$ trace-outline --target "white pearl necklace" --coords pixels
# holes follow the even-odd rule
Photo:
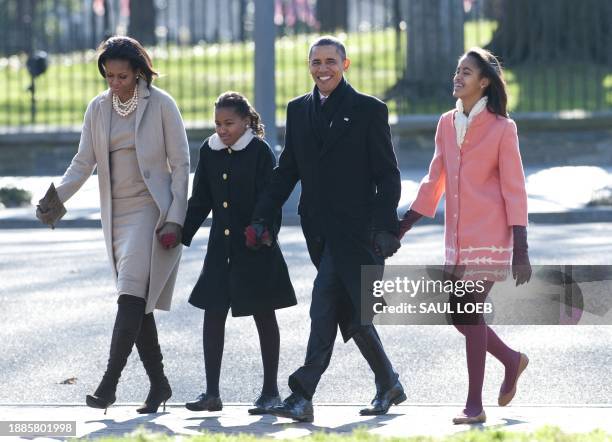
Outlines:
[[[122,102],[118,96],[119,95],[113,94],[112,101],[113,107],[116,112],[122,117],[126,117],[130,114],[137,108],[138,100],[138,88],[136,84],[136,86],[132,97],[125,102]]]

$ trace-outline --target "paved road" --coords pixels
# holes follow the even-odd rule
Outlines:
[[[0,403],[82,403],[85,394],[94,390],[104,370],[116,304],[100,229],[60,229],[55,231],[37,230],[0,230],[0,377]],[[612,364],[612,326],[501,326],[496,329],[512,345],[530,355],[531,365],[521,383],[517,404],[609,404],[612,396],[609,368]],[[467,386],[463,341],[451,326],[387,326],[379,328],[383,341],[402,378],[411,403],[460,403],[465,397]],[[173,402],[189,401],[202,389],[203,365],[201,353],[201,312],[187,304],[186,299],[200,271],[208,229],[201,229],[191,248],[184,251],[172,312],[157,314],[167,371],[174,390]],[[281,331],[281,364],[279,377],[282,394],[287,394],[286,377],[302,362],[309,328],[308,311],[311,286],[315,271],[309,260],[299,227],[283,228],[280,238],[299,299],[299,306],[278,312]],[[543,226],[532,225],[530,229],[531,256],[534,263],[610,264],[612,253],[612,223]],[[225,402],[249,402],[255,398],[260,387],[261,371],[255,325],[250,318],[228,318],[221,386],[222,396]],[[320,402],[367,402],[373,394],[373,378],[352,342],[345,345],[338,340],[330,368],[323,378],[316,400]],[[422,226],[411,231],[398,255],[389,260],[389,264],[434,263],[442,261],[442,227]],[[135,353],[130,359],[118,391],[119,402],[139,402],[145,397],[148,383]],[[496,360],[489,358],[484,389],[485,403],[495,403],[503,371]],[[77,378],[76,384],[59,384],[68,378]]]

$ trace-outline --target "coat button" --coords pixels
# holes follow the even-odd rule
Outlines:
[[[227,149],[229,154],[233,153],[232,152],[232,151],[231,147],[228,147]]]
[[[229,236],[230,235],[230,231],[229,229],[225,229],[224,232],[225,236]]]
[[[225,200],[223,203],[223,207],[226,208],[228,207],[228,204]]]
[[[223,180],[227,180],[228,179],[228,175],[225,173],[224,172],[222,176]]]
[[[228,265],[230,263],[230,259],[228,256],[227,261]]]
[[[145,179],[149,179],[150,175],[150,174],[149,170],[144,170],[143,172],[143,176]]]

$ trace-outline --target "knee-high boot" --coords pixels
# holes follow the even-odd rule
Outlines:
[[[115,402],[116,398],[115,394],[117,385],[122,371],[126,364],[140,330],[145,308],[145,303],[144,299],[129,295],[121,295],[118,300],[118,309],[112,335],[109,357],[106,370],[101,382],[93,395],[86,395],[86,401],[87,405],[94,408],[105,409],[105,415],[107,408]]]
[[[147,397],[142,407],[137,409],[137,413],[156,413],[158,409],[159,405],[163,403],[163,409],[165,412],[165,403],[172,395],[172,391],[167,378],[164,373],[162,360],[163,360],[161,349],[159,344],[157,330],[153,313],[144,315],[140,332],[136,341],[136,345],[139,355],[150,381],[150,389]]]

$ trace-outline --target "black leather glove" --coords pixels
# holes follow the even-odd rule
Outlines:
[[[527,239],[527,231],[525,226],[513,226],[513,233],[514,241],[512,261],[512,274],[513,278],[516,282],[516,286],[518,286],[529,281],[532,274],[532,269],[529,261]]]
[[[409,209],[403,216],[400,221],[400,225],[399,238],[401,240],[407,231],[411,229],[415,223],[423,217],[421,214],[411,209]]]
[[[387,231],[374,231],[372,240],[375,252],[380,256],[387,258],[393,255],[401,246],[399,239],[393,234]]]

